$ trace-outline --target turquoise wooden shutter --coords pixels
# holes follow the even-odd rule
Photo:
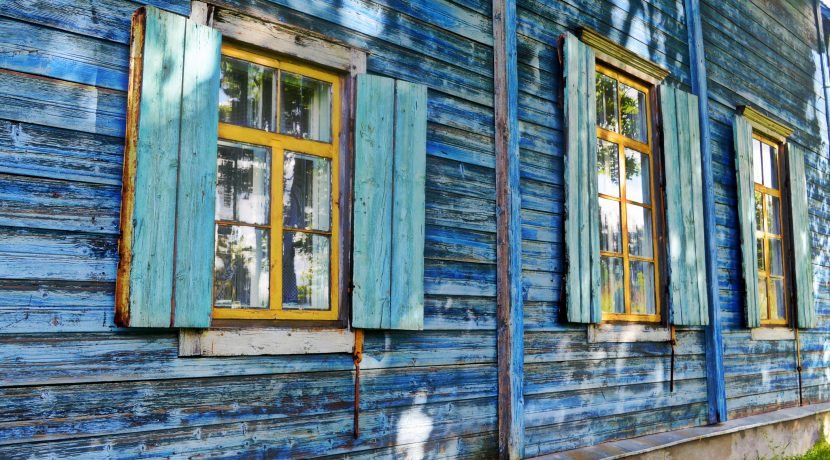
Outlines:
[[[735,115],[733,130],[735,155],[739,224],[739,232],[741,247],[741,264],[744,283],[744,293],[747,327],[760,327],[760,308],[758,296],[758,271],[756,253],[756,230],[754,180],[752,142],[752,127],[748,119],[741,115]]]
[[[213,228],[217,144],[219,67],[221,36],[218,32],[174,14],[151,7],[142,7],[133,16],[131,47],[131,66],[122,195],[120,257],[116,287],[116,321],[120,326],[143,327],[209,327],[212,306]]]
[[[565,297],[568,321],[580,323],[597,323],[601,321],[600,290],[598,189],[596,147],[596,111],[595,58],[594,51],[571,34],[565,34],[563,55],[564,59],[563,68],[565,80],[564,95],[564,112],[566,139],[565,174],[566,205],[565,210],[565,240],[567,252],[567,273],[565,283]]]
[[[699,118],[697,96],[677,89],[670,85],[664,85],[660,88],[666,183],[666,215],[668,239],[669,277],[669,298],[671,309],[671,323],[678,325],[708,325],[708,300],[706,286],[704,232],[702,197],[702,183]]]
[[[357,97],[355,123],[353,267],[352,327],[359,328],[419,330],[423,328],[424,228],[424,213],[427,91],[425,86],[377,76],[359,75],[357,81]]]
[[[789,143],[787,147],[787,154],[789,165],[789,173],[793,239],[793,252],[795,272],[796,303],[797,309],[797,325],[801,328],[813,328],[817,326],[817,317],[813,294],[813,275],[811,233],[810,226],[805,163],[804,160],[807,150],[797,144]]]

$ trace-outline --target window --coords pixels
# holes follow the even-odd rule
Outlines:
[[[251,319],[338,320],[339,185],[338,180],[341,87],[340,76],[295,62],[258,54],[229,45],[223,45],[220,73],[219,115],[217,168],[213,319]]]
[[[786,270],[784,240],[784,225],[782,220],[781,161],[777,144],[753,132],[752,145],[755,206],[758,279],[760,317],[762,325],[786,325],[788,321],[786,293]]]
[[[603,320],[641,321],[660,322],[659,281],[656,220],[656,198],[653,181],[654,165],[650,126],[649,87],[618,72],[597,64],[596,69],[597,161],[600,234],[600,274],[601,304]]]

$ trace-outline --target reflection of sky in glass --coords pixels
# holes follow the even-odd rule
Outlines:
[[[253,227],[221,225],[217,225],[214,269],[215,305],[220,308],[268,308],[269,288],[269,231]]]
[[[255,224],[267,224],[269,220],[270,172],[270,150],[262,147],[244,144],[223,141],[219,140],[217,164],[216,218],[220,220],[233,221]]]
[[[638,206],[629,203],[626,208],[627,210],[627,219],[629,246],[629,253],[632,255],[649,258],[653,257],[652,238],[652,223],[651,210]]]
[[[618,253],[622,253],[622,239],[621,230],[620,207],[618,202],[602,198],[599,198],[600,220],[600,250],[605,251]]]

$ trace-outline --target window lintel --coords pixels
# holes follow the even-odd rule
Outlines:
[[[653,85],[657,85],[670,75],[670,71],[659,65],[631,51],[588,27],[580,26],[578,32],[581,41],[593,48],[596,54],[597,59],[645,81]]]
[[[765,115],[755,108],[741,104],[738,108],[740,114],[748,119],[754,130],[765,136],[770,138],[775,141],[782,143],[793,134],[794,130],[790,127],[771,118]]]

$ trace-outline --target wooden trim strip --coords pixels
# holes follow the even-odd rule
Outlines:
[[[749,106],[739,106],[739,113],[748,119],[752,125],[753,129],[779,143],[785,142],[787,138],[791,136],[794,132],[793,128],[778,122],[760,112],[759,110]]]
[[[660,84],[664,79],[670,75],[670,71],[659,65],[652,62],[629,50],[623,46],[611,40],[588,27],[583,26],[578,28],[578,32],[580,40],[594,49],[597,59],[611,65],[654,85]]]
[[[497,306],[498,408],[499,459],[517,459],[523,456],[524,424],[523,393],[523,360],[524,350],[523,303],[521,289],[521,208],[519,186],[519,154],[517,42],[517,9],[515,0],[493,0],[493,7],[495,141],[496,161],[497,279]]]
[[[727,417],[723,357],[723,340],[721,328],[721,314],[717,258],[715,206],[710,126],[708,118],[708,86],[699,0],[685,0],[685,10],[687,14],[687,29],[690,55],[692,92],[698,96],[703,187],[704,243],[705,241],[707,292],[709,315],[709,325],[704,329],[705,341],[708,414],[708,422],[712,424],[726,421]]]

